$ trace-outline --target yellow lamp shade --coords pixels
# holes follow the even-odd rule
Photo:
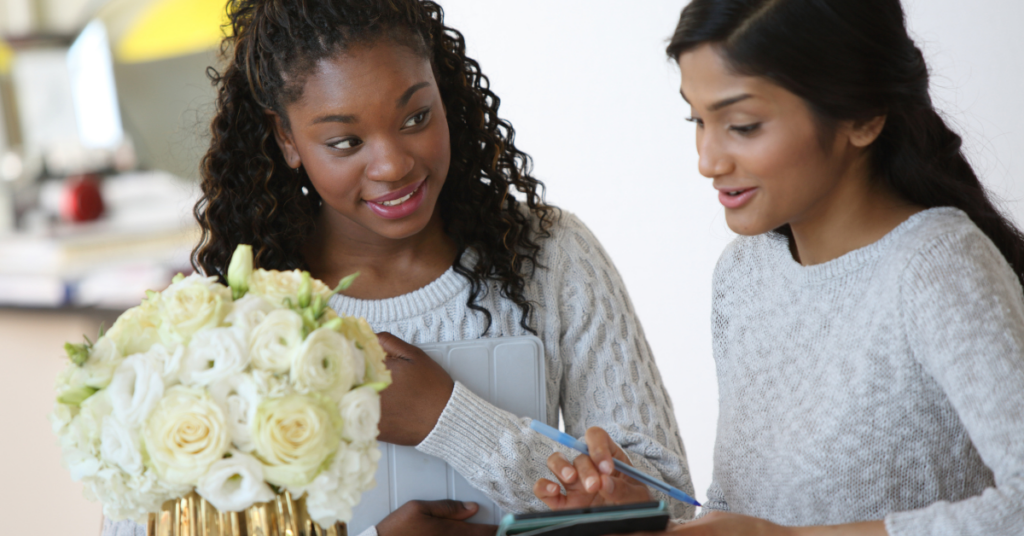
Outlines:
[[[156,0],[143,10],[126,31],[115,47],[115,53],[118,60],[124,63],[139,63],[160,60],[195,53],[216,48],[224,37],[222,28],[228,21],[226,14],[226,0]]]

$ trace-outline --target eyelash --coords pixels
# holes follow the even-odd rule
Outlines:
[[[752,123],[754,124],[739,126],[733,126],[729,127],[729,130],[739,133],[741,135],[749,135],[755,132],[761,127],[762,123]],[[694,117],[689,117],[685,120],[696,124],[698,128],[704,128],[704,123],[702,119]]]

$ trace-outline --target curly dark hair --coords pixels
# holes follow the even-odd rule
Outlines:
[[[235,246],[251,243],[259,268],[285,270],[307,268],[301,250],[314,231],[322,201],[304,170],[297,173],[287,165],[273,135],[273,120],[267,111],[274,111],[288,126],[284,107],[301,98],[304,80],[319,61],[353,46],[387,39],[410,48],[431,62],[446,111],[451,143],[450,170],[438,202],[445,232],[458,247],[453,269],[472,283],[468,307],[485,315],[489,331],[492,314],[478,304],[493,283],[521,309],[520,324],[528,331],[532,305],[524,295],[525,281],[538,266],[539,240],[547,237],[558,210],[543,201],[544,184],[531,176],[532,159],[514,146],[514,128],[498,116],[499,99],[489,88],[489,82],[476,61],[466,56],[464,36],[444,24],[442,7],[430,0],[229,0],[227,8],[230,24],[220,50],[228,65],[220,73],[211,66],[207,73],[218,90],[217,113],[211,125],[212,143],[201,163],[202,196],[193,211],[202,229],[202,239],[192,253],[195,269],[224,278]],[[479,257],[471,267],[464,255],[471,248]],[[522,201],[511,193],[512,188],[521,193]]]

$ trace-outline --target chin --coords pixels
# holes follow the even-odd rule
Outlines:
[[[746,215],[734,214],[727,210],[726,213],[726,222],[730,230],[738,235],[747,236],[754,236],[766,233],[771,231],[778,227],[778,225],[773,225],[765,221],[761,221],[757,218],[743,217]]]

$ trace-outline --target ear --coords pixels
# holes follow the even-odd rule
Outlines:
[[[849,134],[850,143],[856,147],[861,148],[867,147],[873,143],[881,133],[885,125],[887,117],[886,115],[880,115],[865,121],[860,121],[853,124]]]
[[[285,126],[282,117],[275,112],[268,110],[266,113],[272,120],[275,139],[289,167],[293,169],[298,169],[301,165],[301,159],[292,135],[289,128]]]

